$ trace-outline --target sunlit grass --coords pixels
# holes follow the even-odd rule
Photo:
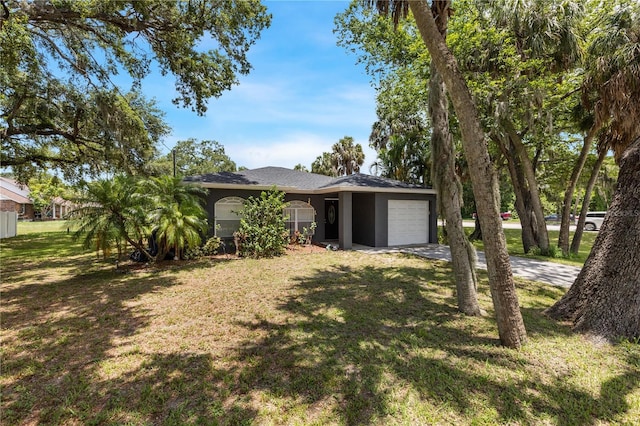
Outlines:
[[[560,249],[556,250],[556,255],[552,257],[539,255],[534,253],[525,254],[522,242],[520,229],[503,228],[507,245],[507,249],[510,255],[524,257],[576,266],[582,266],[587,258],[598,234],[597,232],[584,232],[578,254],[567,257],[562,257]],[[558,240],[559,231],[551,230],[548,233],[551,246],[556,249]],[[474,241],[474,246],[479,250],[483,250],[484,246],[482,241]],[[474,228],[466,228],[467,235],[472,232]],[[573,238],[573,230],[570,234],[569,241]],[[442,233],[442,226],[439,231]]]
[[[542,256],[530,253],[525,255],[521,238],[521,230],[517,229],[504,229],[508,250],[511,255],[526,257],[566,264],[577,266],[582,266],[586,260],[589,254],[597,236],[598,232],[584,232],[581,243],[580,249],[577,255],[572,255],[568,257],[562,257],[560,249],[558,249],[555,257]],[[560,231],[548,230],[550,245],[556,248]],[[478,249],[482,249],[483,246],[481,242],[476,242]],[[573,238],[574,231],[570,232],[569,241]]]
[[[51,232],[57,232],[66,231],[70,226],[70,222],[65,220],[51,220],[47,221],[18,221],[17,226],[17,235],[24,235],[36,233]]]
[[[517,279],[518,293],[530,342],[519,351],[500,348],[485,273],[481,273],[480,302],[490,315],[471,319],[458,313],[449,264],[401,255],[319,251],[315,253],[295,252],[273,259],[214,258],[193,262],[171,262],[155,267],[136,266],[123,272],[109,260],[97,259],[94,252],[85,252],[63,231],[2,240],[2,377],[2,424],[305,424],[488,424],[635,424],[640,416],[640,348],[637,343],[595,344],[540,313],[562,295],[562,289]]]

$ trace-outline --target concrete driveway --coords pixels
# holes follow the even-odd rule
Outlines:
[[[513,275],[530,280],[567,288],[571,286],[582,268],[572,266],[526,258],[510,256]],[[436,244],[431,244],[424,246],[413,246],[382,248],[362,247],[354,246],[354,250],[372,254],[381,253],[407,253],[430,259],[451,261],[451,254],[448,246]],[[487,268],[484,252],[478,251],[478,268],[486,270]]]

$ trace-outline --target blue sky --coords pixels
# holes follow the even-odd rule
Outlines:
[[[363,66],[356,65],[356,56],[336,45],[336,37],[333,33],[335,15],[348,7],[348,1],[283,1],[265,0],[265,4],[273,16],[271,27],[264,31],[247,56],[254,69],[248,76],[240,76],[240,83],[220,97],[209,101],[207,115],[201,118],[189,110],[176,107],[171,102],[173,91],[168,88],[174,82],[169,77],[145,83],[143,89],[149,97],[155,97],[173,131],[160,147],[167,152],[179,140],[194,138],[201,140],[216,140],[224,146],[226,152],[237,165],[252,168],[267,166],[279,166],[291,168],[300,163],[310,168],[311,162],[344,136],[352,136],[365,150],[365,164],[361,171],[369,174],[369,166],[375,159],[375,152],[368,145],[368,137],[375,118],[375,91],[371,86]]]

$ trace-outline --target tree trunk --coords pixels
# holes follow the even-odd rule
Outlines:
[[[146,248],[145,248],[143,243],[139,241],[139,242],[132,240],[129,236],[125,236],[125,240],[135,248],[145,255],[150,261],[150,262],[154,263],[158,258],[157,256],[152,256]]]
[[[438,70],[444,81],[460,123],[464,149],[467,160],[479,217],[483,231],[483,238],[486,255],[490,289],[497,320],[497,325],[501,343],[507,347],[518,348],[526,341],[526,332],[519,308],[519,304],[514,284],[509,257],[506,247],[506,242],[499,214],[499,194],[495,171],[490,159],[484,133],[481,126],[477,109],[455,59],[447,47],[436,26],[435,21],[426,1],[413,1],[408,3],[416,20],[416,24]]]
[[[506,121],[506,126],[510,135],[510,139],[517,153],[524,174],[525,180],[529,195],[528,200],[531,211],[531,226],[533,230],[537,245],[543,255],[549,255],[549,239],[546,224],[536,177],[534,167],[525,146],[510,121]]]
[[[474,241],[483,239],[482,238],[482,232],[480,222],[478,216],[476,212],[476,216],[474,220],[475,224],[474,230],[469,236],[469,241]]]
[[[612,340],[622,337],[632,339],[640,338],[640,258],[640,137],[627,148],[620,161],[620,169],[616,191],[614,197],[587,261],[571,288],[558,302],[546,311],[552,318],[571,321],[576,331]]]
[[[596,127],[592,125],[584,140],[583,146],[578,159],[575,164],[570,178],[567,184],[563,201],[563,206],[560,219],[561,220],[560,231],[558,241],[558,247],[561,249],[564,256],[568,256],[569,252],[569,235],[571,208],[575,189],[587,159],[596,131]]]
[[[527,151],[526,147],[522,141],[522,137],[515,129],[513,123],[509,120],[503,119],[501,124],[508,136],[509,149],[505,152],[508,162],[514,162],[519,173],[520,178],[518,181],[524,203],[524,211],[518,216],[529,218],[528,227],[523,226],[523,236],[524,238],[524,232],[527,228],[531,228],[531,235],[535,241],[534,245],[540,249],[541,254],[546,255],[549,253],[549,239],[536,177],[534,167]],[[527,247],[525,238],[522,239],[526,254],[533,246]],[[513,182],[515,188],[517,182]]]
[[[521,225],[521,236],[524,253],[529,253],[532,248],[538,246],[536,234],[536,229],[534,225],[534,215],[532,210],[530,201],[531,195],[527,188],[523,171],[518,157],[516,153],[511,151],[515,150],[507,137],[506,140],[498,138],[493,138],[500,148],[507,161],[507,165],[515,195],[515,206]]]
[[[594,166],[586,188],[579,218],[576,224],[576,230],[573,237],[570,250],[574,254],[578,254],[584,229],[584,225],[586,220],[586,215],[588,211],[592,192],[598,176],[599,171],[603,163],[607,153],[606,149],[600,150],[598,158]]]
[[[449,126],[449,108],[445,85],[433,62],[431,66],[431,75],[429,83],[429,111],[432,123],[431,147],[432,153],[432,176],[444,214],[446,222],[446,230],[452,258],[452,264],[456,285],[458,309],[467,315],[483,315],[477,299],[477,279],[475,270],[477,258],[475,249],[468,240],[464,231],[461,212],[462,202],[462,187],[455,171],[455,152]],[[433,2],[432,10],[440,33],[445,37],[447,26],[449,1]]]

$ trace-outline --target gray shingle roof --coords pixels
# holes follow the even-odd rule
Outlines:
[[[186,177],[185,182],[200,183],[213,188],[217,184],[226,186],[231,185],[265,187],[275,186],[281,188],[294,188],[300,190],[318,190],[347,187],[362,188],[409,189],[425,189],[423,187],[381,177],[363,174],[357,174],[335,178],[322,175],[279,167],[265,167],[237,172],[224,172]]]
[[[185,181],[197,183],[230,184],[244,185],[267,186],[285,187],[303,189],[314,189],[328,184],[334,179],[327,176],[277,167],[266,167],[256,169],[233,172],[223,172],[211,174],[192,176],[185,178]]]
[[[337,187],[359,187],[382,188],[420,189],[424,187],[418,185],[408,184],[403,182],[382,177],[358,173],[356,174],[334,178],[332,182],[327,185],[323,186],[323,188]]]

